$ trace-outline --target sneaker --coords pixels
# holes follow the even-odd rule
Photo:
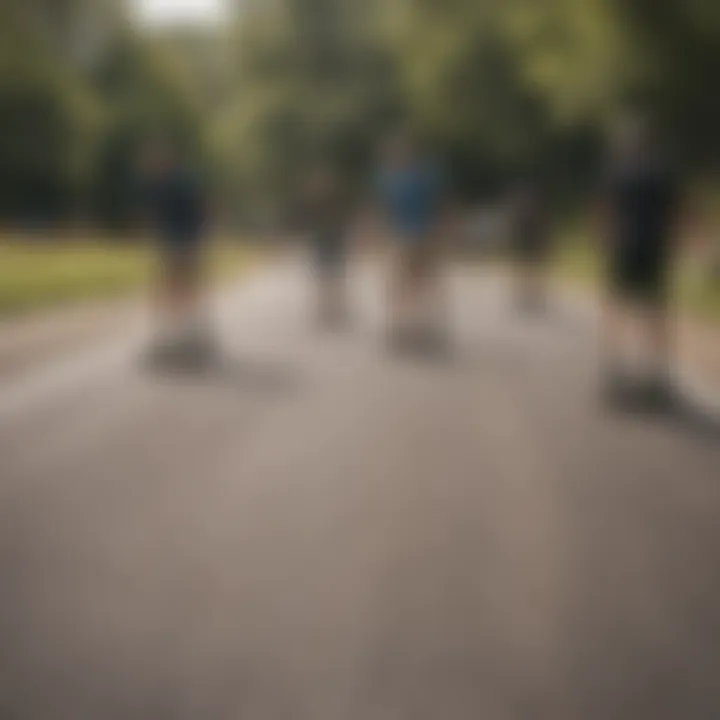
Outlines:
[[[616,407],[626,404],[631,393],[631,381],[623,371],[618,367],[614,365],[610,365],[604,371],[602,383],[602,395],[605,403],[612,407]]]
[[[648,380],[643,389],[643,394],[647,401],[653,408],[660,409],[671,409],[678,403],[678,396],[676,388],[672,380],[668,374],[658,374]]]
[[[220,357],[219,346],[215,337],[206,329],[202,329],[188,337],[185,350],[189,359],[197,364],[205,366],[216,362]]]
[[[140,359],[143,366],[152,369],[165,367],[170,365],[176,360],[178,348],[176,343],[164,337],[154,340],[143,352]]]
[[[428,352],[433,354],[442,355],[449,351],[451,341],[448,329],[442,325],[435,324],[425,328],[421,329],[418,335],[418,339],[420,347]]]
[[[385,344],[387,349],[391,352],[397,353],[407,351],[411,343],[411,338],[407,328],[396,325],[389,325],[385,331]]]

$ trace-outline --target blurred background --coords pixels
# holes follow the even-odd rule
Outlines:
[[[719,0],[0,0],[0,719],[5,720],[408,720],[703,720],[720,717],[719,415],[720,359],[720,23]],[[601,323],[606,253],[598,202],[612,133],[636,112],[649,119],[682,187],[685,206],[671,299],[679,320],[679,401],[620,412],[603,402]],[[375,213],[362,212],[359,251],[346,277],[344,247],[330,247],[328,283],[310,274],[312,251],[298,195],[322,159],[336,161],[364,201],[371,197],[379,146],[397,128],[410,128],[441,162],[453,194],[451,260],[432,300],[452,336],[449,351],[385,353],[389,264],[375,262]],[[143,212],[141,149],[157,138],[168,140],[211,199],[213,281],[225,283],[207,308],[197,292],[197,248],[180,247],[168,274],[174,301],[207,334],[210,363],[156,373],[136,372],[150,323],[163,313],[144,296],[158,277],[157,242]],[[536,255],[550,290],[547,312],[518,312],[510,299],[534,258],[514,264],[512,195],[530,178],[543,197],[524,234],[539,237],[549,217],[551,252]],[[328,261],[319,242],[345,240],[345,196],[320,174],[315,209],[315,262]],[[346,332],[323,333],[312,322],[315,289],[348,303]],[[412,275],[440,278],[435,248],[412,259]]]
[[[293,223],[292,194],[317,152],[332,152],[363,178],[371,165],[378,136],[394,123],[407,122],[429,139],[447,164],[457,198],[467,214],[467,248],[479,249],[498,240],[496,212],[509,184],[529,173],[540,180],[552,203],[559,242],[556,263],[560,271],[586,280],[596,272],[597,260],[588,222],[609,128],[627,109],[638,108],[651,115],[691,191],[693,219],[681,285],[682,302],[712,319],[720,313],[718,226],[720,222],[720,102],[708,83],[720,69],[720,10],[714,2],[621,0],[308,0],[4,0],[0,13],[0,218],[3,228],[0,269],[0,314],[83,295],[117,292],[140,281],[139,260],[127,246],[136,236],[136,151],[142,139],[159,132],[172,136],[193,159],[213,189],[215,213],[223,232],[235,238],[273,237]],[[28,256],[18,239],[69,241],[75,246],[74,267],[61,270],[51,249]],[[101,240],[104,253],[85,247]]]

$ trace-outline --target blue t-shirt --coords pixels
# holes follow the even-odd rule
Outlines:
[[[444,197],[444,185],[440,171],[435,165],[423,162],[403,169],[387,170],[381,173],[378,184],[381,201],[390,222],[401,235],[408,237],[415,237],[424,235],[431,231],[438,220]]]

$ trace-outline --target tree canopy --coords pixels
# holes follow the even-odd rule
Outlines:
[[[5,0],[0,11],[0,208],[3,217],[60,215],[80,206],[103,223],[122,225],[129,216],[127,193],[133,150],[141,136],[155,130],[170,133],[213,174],[226,207],[239,215],[280,212],[309,163],[325,154],[339,159],[361,177],[371,165],[376,139],[395,123],[406,122],[430,140],[447,158],[461,194],[471,199],[494,193],[519,174],[538,173],[568,198],[590,184],[607,127],[622,109],[632,105],[650,111],[675,154],[697,172],[712,170],[717,158],[720,102],[706,81],[720,71],[720,6],[713,0],[383,0],[245,0],[233,23],[217,28],[153,31],[133,29],[112,0],[89,4],[80,0]]]

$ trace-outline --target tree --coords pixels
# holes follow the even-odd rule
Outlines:
[[[39,4],[11,2],[2,9],[2,36],[0,43],[0,212],[4,218],[16,220],[48,221],[69,213],[75,205],[88,161],[88,152],[97,118],[97,108],[89,91],[70,59],[48,40],[47,28],[40,20],[45,17]]]
[[[128,34],[120,36],[93,73],[92,86],[102,105],[102,138],[98,148],[93,175],[93,206],[98,217],[106,224],[122,229],[132,221],[135,196],[137,155],[142,141],[157,135],[166,137],[178,145],[187,156],[199,161],[202,151],[202,110],[186,68],[167,50]]]
[[[255,209],[264,204],[264,213],[281,213],[310,163],[322,156],[333,156],[360,174],[367,163],[378,129],[393,110],[395,80],[389,54],[383,46],[378,28],[374,2],[355,0],[278,0],[274,3],[252,4],[244,9],[237,33],[233,100],[225,109],[217,125],[216,142],[225,149],[225,173],[232,178],[236,196]]]

